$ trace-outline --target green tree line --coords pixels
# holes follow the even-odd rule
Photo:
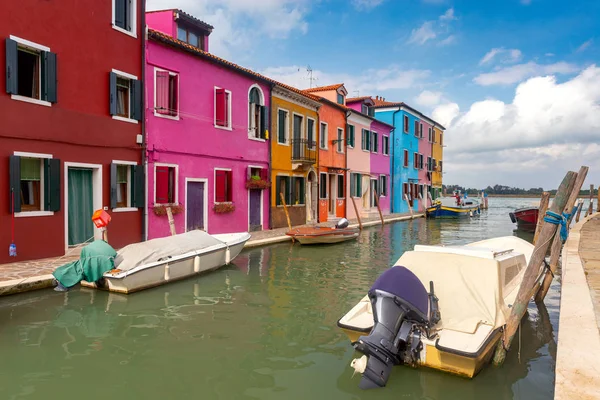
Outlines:
[[[447,194],[451,194],[455,191],[465,192],[469,195],[477,195],[483,191],[488,194],[507,195],[540,195],[545,191],[542,187],[526,189],[523,188],[513,187],[496,184],[496,185],[481,189],[473,188],[466,188],[459,185],[443,185],[443,188]],[[590,192],[590,189],[580,190],[580,196],[589,196]],[[552,195],[556,194],[557,190],[556,189],[546,190]],[[594,195],[598,195],[598,189],[594,189]]]

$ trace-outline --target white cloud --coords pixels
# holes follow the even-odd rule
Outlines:
[[[384,2],[386,0],[352,0],[352,5],[358,10],[369,10],[374,8],[378,6]]]
[[[454,120],[459,114],[460,110],[458,104],[454,103],[447,103],[438,106],[433,110],[432,114],[432,118],[447,128],[451,125]]]
[[[454,9],[450,8],[435,20],[426,21],[419,27],[412,30],[407,43],[414,44],[423,45],[427,42],[442,36],[447,36],[437,43],[440,45],[446,45],[454,43],[456,41],[456,37],[450,34],[451,29],[450,26],[450,22],[458,19],[454,14]]]
[[[578,66],[564,62],[560,62],[552,64],[542,65],[533,62],[529,62],[524,64],[519,64],[504,68],[498,69],[492,72],[480,74],[474,78],[474,82],[482,86],[499,85],[508,85],[516,83],[533,76],[539,75],[560,74],[571,74],[579,71]]]
[[[544,56],[549,57],[553,57],[556,55],[553,53],[549,52],[544,54],[546,55]]]
[[[502,48],[492,48],[489,52],[485,54],[483,58],[480,60],[479,65],[482,65],[490,63],[495,59],[500,58],[502,63],[514,63],[520,61],[522,57],[522,52],[518,49],[507,49],[500,47]]]
[[[416,104],[425,107],[431,107],[435,106],[439,104],[442,98],[442,92],[434,92],[427,90],[420,93],[414,100]]]
[[[350,94],[357,90],[362,94],[371,94],[388,90],[401,89],[406,89],[422,85],[430,75],[430,70],[404,69],[394,65],[385,68],[365,70],[362,74],[357,76],[343,73],[329,73],[317,70],[313,70],[313,78],[317,78],[312,86],[322,86],[337,83],[344,83]],[[259,72],[276,80],[301,89],[308,88],[310,85],[309,78],[305,67],[295,66],[282,66],[278,67],[270,67]]]
[[[579,46],[576,50],[577,53],[580,53],[584,51],[593,44],[593,39],[590,39],[588,40]]]
[[[308,26],[305,17],[310,5],[310,0],[263,0],[259,1],[247,0],[224,0],[220,2],[216,2],[209,0],[147,0],[147,9],[152,10],[172,8],[178,8],[214,26],[214,30],[210,36],[210,52],[226,58],[233,58],[243,50],[247,51],[257,41],[263,38],[274,39],[283,39],[293,32],[307,33]]]

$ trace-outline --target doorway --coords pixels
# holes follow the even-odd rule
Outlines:
[[[310,170],[308,173],[306,196],[307,200],[307,223],[312,221],[317,222],[318,208],[318,183],[315,171]]]
[[[93,212],[102,208],[102,165],[95,164],[64,162],[64,205],[65,209],[64,218],[64,223],[65,229],[64,233],[65,245],[65,250],[68,250],[69,246],[76,246],[100,237],[100,230],[95,227],[92,221]]]
[[[329,188],[328,186],[329,191],[328,210],[329,215],[335,217],[336,206],[337,184],[337,176],[333,174],[328,174],[328,181]]]
[[[370,182],[370,205],[369,203],[370,208],[376,207],[377,203],[376,201],[377,201],[375,197],[378,196],[378,183],[377,179],[371,179]]]
[[[258,231],[262,230],[261,214],[262,202],[262,190],[258,189],[249,189],[249,231]]]
[[[196,230],[197,229],[207,231],[207,212],[206,207],[207,203],[206,180],[202,179],[196,180],[186,180],[186,231]]]

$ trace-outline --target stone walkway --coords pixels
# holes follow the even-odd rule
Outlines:
[[[595,311],[597,325],[600,331],[600,213],[585,222],[581,230],[581,236],[579,246],[579,252],[582,259],[589,289]]]
[[[58,267],[69,262],[76,260],[79,256],[79,251],[75,250],[66,256],[5,264],[0,264],[0,296],[34,290],[52,286],[52,277],[51,273]],[[266,245],[290,240],[291,238],[285,235],[289,228],[280,228],[271,230],[261,231],[251,233],[251,239],[246,243],[246,247],[253,247]],[[385,223],[411,219],[410,214],[391,214],[384,217]],[[361,220],[364,227],[382,224],[378,216],[377,218],[369,218]],[[357,220],[350,220],[351,226],[357,226]],[[318,224],[324,226],[333,226],[334,222],[328,223]],[[424,214],[414,214],[414,218],[424,217]]]

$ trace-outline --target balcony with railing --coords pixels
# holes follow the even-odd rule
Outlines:
[[[311,141],[306,139],[291,139],[292,151],[292,162],[299,163],[303,163],[312,164],[316,162],[317,156],[317,145],[315,141]]]

